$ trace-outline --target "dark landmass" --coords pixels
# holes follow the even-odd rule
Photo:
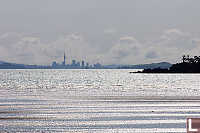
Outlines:
[[[182,58],[182,62],[180,63],[173,64],[170,68],[166,69],[160,68],[160,67],[152,69],[145,69],[142,71],[137,73],[200,73],[200,56],[195,56],[191,58],[188,56],[190,55],[186,56],[184,55]],[[131,71],[130,73],[132,73]]]

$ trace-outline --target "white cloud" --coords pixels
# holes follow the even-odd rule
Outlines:
[[[200,54],[200,39],[187,32],[182,31],[178,29],[167,29],[156,40],[152,41],[147,41],[142,43],[132,36],[126,36],[120,37],[118,43],[117,43],[110,49],[109,53],[104,56],[105,60],[107,59],[107,62],[110,62],[120,64],[133,64],[148,63],[166,61],[174,63],[178,61],[180,61],[180,59],[183,54],[198,55]]]
[[[19,63],[34,64],[49,64],[53,61],[61,62],[63,59],[63,54],[65,50],[67,57],[67,63],[71,63],[72,59],[89,61],[90,63],[94,63],[99,62],[105,64],[135,64],[157,62],[163,61],[176,62],[180,59],[183,54],[198,55],[200,54],[200,38],[196,37],[189,33],[182,31],[178,29],[168,29],[163,32],[158,38],[153,41],[142,42],[137,39],[133,36],[122,36],[117,38],[112,38],[113,40],[106,51],[98,50],[104,47],[103,46],[95,47],[93,45],[88,38],[86,38],[83,34],[77,33],[73,33],[60,36],[55,40],[47,43],[38,37],[32,36],[16,33],[7,33],[0,36],[0,46],[1,60]]]
[[[126,64],[135,63],[133,62],[138,61],[141,56],[141,45],[139,41],[137,40],[132,36],[122,36],[124,37],[120,37],[117,43],[113,45],[113,47],[109,50],[107,54],[103,55],[103,60],[105,64]]]
[[[105,29],[104,32],[106,34],[114,34],[118,31],[116,29],[110,28],[109,29]]]
[[[81,60],[82,59],[86,59],[90,61],[94,60],[95,59],[91,56],[90,56],[86,58],[86,55],[90,55],[94,54],[95,56],[95,51],[90,47],[84,38],[84,37],[79,34],[71,34],[60,37],[56,40],[48,43],[44,43],[40,38],[32,36],[28,36],[19,34],[5,34],[0,37],[0,42],[1,60],[4,60],[12,62],[31,64],[49,64],[54,60],[61,62],[63,58],[62,59],[64,51],[66,51],[68,62],[69,63],[70,63],[72,58]]]
[[[151,52],[155,52],[157,56],[158,57],[153,60],[162,61],[164,61],[177,62],[183,54],[189,54],[193,55],[195,54],[200,55],[196,52],[195,52],[197,49],[200,50],[199,44],[197,39],[190,34],[186,32],[184,32],[178,29],[170,29],[166,30],[161,34],[160,39],[157,40],[152,42],[148,42],[149,48],[146,50]],[[147,56],[148,56],[148,52],[147,52]]]

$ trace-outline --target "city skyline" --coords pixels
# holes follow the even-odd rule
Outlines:
[[[63,68],[74,69],[72,68],[77,69],[77,68],[82,69],[97,68],[103,68],[101,64],[98,62],[94,64],[88,64],[90,63],[83,61],[85,60],[77,61],[75,60],[77,59],[72,59],[71,61],[71,65],[70,63],[66,64],[67,57],[66,56],[66,52],[64,52],[63,61],[60,63],[56,62],[58,61],[53,61],[51,66],[53,67],[51,68]]]
[[[64,61],[59,62],[53,61],[51,65],[45,65],[27,64],[20,64],[12,62],[0,61],[0,69],[150,69],[159,68],[168,69],[172,64],[168,62],[161,62],[146,64],[115,64],[103,65],[99,63],[98,62],[93,64],[89,64],[88,62],[85,62],[85,60],[77,61],[74,59],[71,60],[71,65],[70,63],[66,64],[66,60],[67,60],[65,52],[64,51],[63,60]]]

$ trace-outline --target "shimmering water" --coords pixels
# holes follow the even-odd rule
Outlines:
[[[134,70],[0,70],[0,131],[3,132],[64,132],[186,132],[186,117],[200,117],[200,74],[139,74],[128,73]]]

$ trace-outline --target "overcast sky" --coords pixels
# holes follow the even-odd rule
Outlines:
[[[86,60],[92,63],[99,62],[103,64],[135,64],[156,62],[167,61],[173,63],[179,61],[182,54],[200,55],[200,12],[200,0],[0,0],[0,60],[19,63],[34,64],[49,64],[53,61],[61,62],[64,50],[66,51],[67,59],[67,63],[71,63],[71,59]]]

